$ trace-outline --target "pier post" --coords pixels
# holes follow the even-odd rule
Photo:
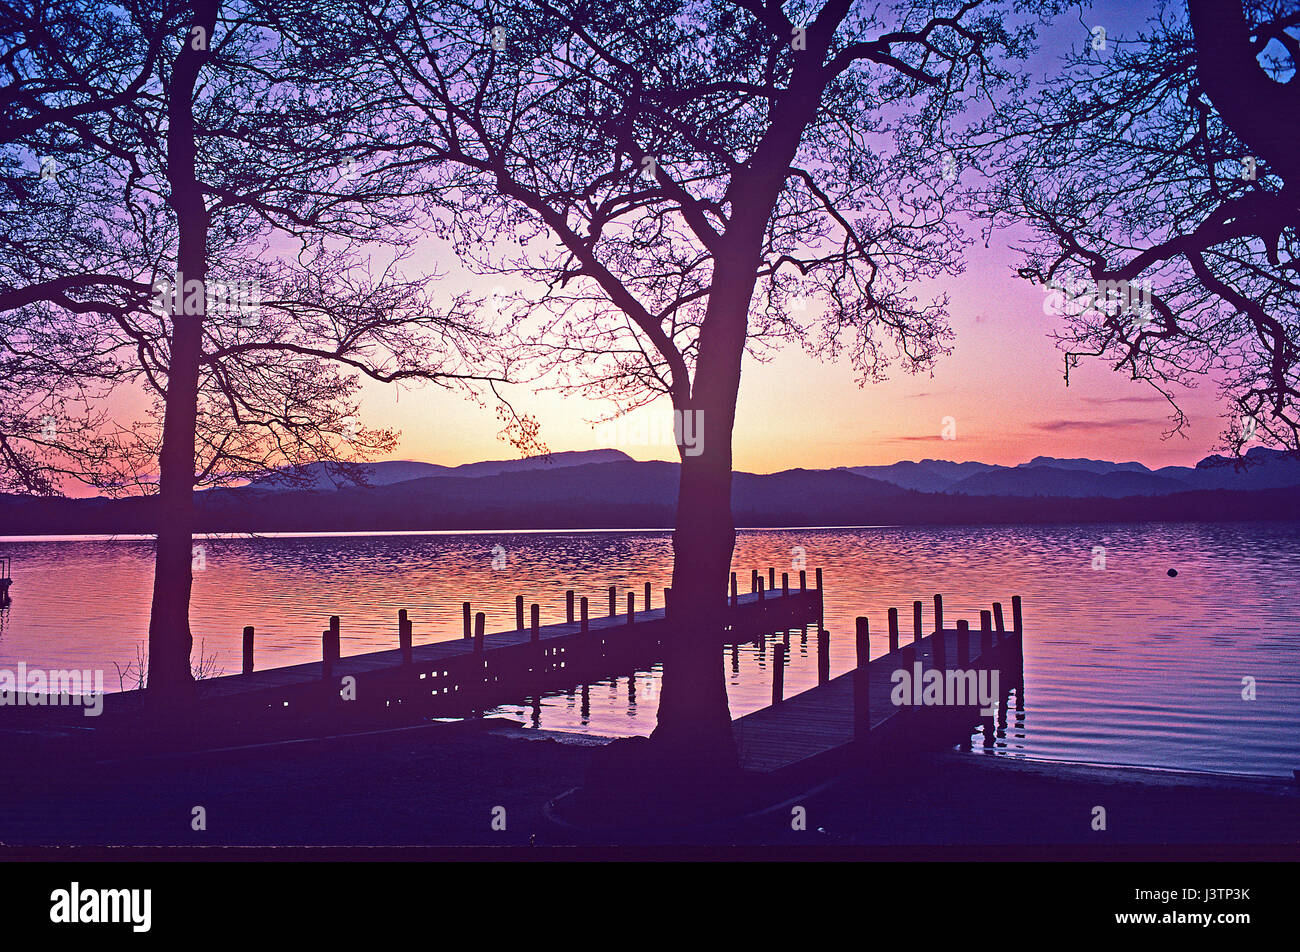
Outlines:
[[[580,629],[583,634],[589,632],[589,609],[588,598],[584,596],[580,600],[579,606],[580,612]]]
[[[981,617],[980,648],[982,655],[992,650],[992,619],[991,612],[986,610],[981,610]]]
[[[774,647],[774,660],[772,691],[772,705],[778,705],[783,701],[784,687],[784,670],[787,650],[785,644],[778,642]]]
[[[783,597],[789,595],[789,577],[788,573],[782,573],[782,593]]]
[[[524,597],[521,595],[517,595],[515,599],[516,630],[522,632],[524,629]]]
[[[253,664],[254,644],[254,634],[255,630],[253,626],[246,626],[243,630],[242,674],[251,674],[254,668]]]
[[[481,654],[484,650],[485,632],[485,613],[479,612],[475,614],[474,625],[474,651]]]
[[[538,603],[532,603],[530,606],[530,620],[531,630],[530,641],[535,644],[540,642],[540,608]]]
[[[339,616],[330,616],[329,627],[323,634],[322,658],[323,662],[323,678],[332,678],[335,662],[340,658],[341,653],[340,646],[340,621]]]
[[[463,635],[466,640],[472,638],[471,623],[471,603],[467,601],[462,603],[463,627]]]
[[[608,591],[609,614],[613,618],[616,614],[616,601],[617,599],[615,586],[609,586]]]
[[[627,624],[631,626],[634,622],[635,612],[635,593],[630,590],[627,594]]]
[[[669,605],[671,597],[672,589],[671,587],[665,587],[663,591],[664,617],[667,619],[669,611]]]
[[[824,606],[823,573],[820,567],[815,570],[815,577],[818,596],[818,624],[819,628],[824,627]]]
[[[412,663],[412,626],[407,609],[401,609],[399,613],[399,646],[404,664]]]
[[[733,607],[738,604],[738,587],[737,572],[730,572],[730,600]]]
[[[575,619],[575,594],[574,590],[566,590],[566,623],[572,623]]]
[[[869,681],[868,671],[869,659],[869,623],[866,617],[858,616],[856,620],[856,664],[853,681],[853,699],[854,711],[853,718],[855,739],[865,739],[870,728]]]
[[[922,617],[923,603],[919,600],[913,601],[913,644],[919,643],[922,638],[922,626],[923,622]]]
[[[768,572],[768,591],[775,591],[775,571],[774,567],[769,567]]]
[[[994,626],[997,634],[999,644],[1005,639],[1005,628],[1002,604],[999,602],[993,602],[993,614]]]
[[[933,598],[934,606],[934,613],[935,631],[941,633],[943,630],[943,609],[942,596],[936,593]]]
[[[961,619],[956,622],[957,628],[957,664],[959,668],[966,668],[969,663],[969,627],[968,623],[965,619]]]
[[[889,639],[889,652],[897,652],[899,645],[899,614],[897,609],[891,607],[888,611]]]
[[[1013,635],[1019,638],[1023,635],[1023,624],[1022,615],[1021,596],[1015,594],[1012,598]]]
[[[829,632],[819,627],[817,638],[818,685],[825,685],[829,680]]]
[[[652,606],[651,597],[652,586],[650,582],[647,581],[644,585],[644,599],[643,610],[649,612]]]
[[[764,602],[764,580],[760,577],[757,584],[757,593],[759,602]]]
[[[751,572],[751,594],[758,592],[759,577],[758,569],[753,569]]]
[[[807,588],[807,575],[806,570],[799,570],[799,576],[800,592],[806,592]]]
[[[940,670],[946,669],[946,638],[942,631],[936,631],[932,638],[932,657],[934,666]]]

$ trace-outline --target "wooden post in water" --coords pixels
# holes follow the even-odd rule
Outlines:
[[[913,601],[913,643],[916,644],[922,639],[922,615],[923,605],[920,600]]]
[[[643,610],[647,612],[651,611],[651,594],[652,588],[651,583],[647,581],[644,584],[644,599]]]
[[[817,641],[818,685],[825,685],[829,680],[829,632],[819,627]]]
[[[969,627],[968,622],[964,619],[957,620],[957,663],[958,667],[963,669],[967,667],[969,663]]]
[[[466,640],[472,638],[471,623],[471,603],[467,601],[462,603],[463,625],[463,635]]]
[[[672,589],[671,587],[665,587],[663,590],[663,596],[664,612],[665,620],[668,616],[669,610],[669,605],[671,597]]]
[[[784,671],[787,646],[783,643],[779,642],[774,645],[774,660],[772,694],[772,705],[778,705],[783,701],[784,687]]]
[[[758,592],[759,577],[759,573],[757,569],[753,569],[751,572],[751,594]]]
[[[789,577],[788,573],[782,573],[782,593],[783,597],[789,595]]]
[[[946,638],[941,631],[937,631],[932,638],[932,655],[934,666],[941,670],[946,669]]]
[[[757,588],[758,602],[764,602],[764,580],[760,577],[758,580]]]
[[[799,570],[799,576],[800,592],[806,592],[807,588],[807,575],[806,570]]]
[[[614,617],[616,614],[616,587],[611,585],[608,589],[608,595],[609,613],[610,617]]]
[[[980,649],[982,655],[992,650],[992,619],[991,612],[983,609],[980,614],[981,618]]]
[[[899,645],[899,614],[897,609],[891,607],[888,611],[889,639],[889,652],[897,652]]]
[[[854,735],[856,739],[865,739],[869,731],[870,715],[868,666],[869,662],[869,623],[866,617],[858,616],[856,620],[856,664],[853,681],[853,712]]]
[[[575,619],[575,594],[574,590],[566,590],[566,623],[572,623]]]
[[[1023,628],[1021,596],[1016,595],[1012,599],[1013,634],[1019,639],[1023,634]]]
[[[819,628],[824,627],[824,607],[823,574],[820,567],[815,570],[815,575],[818,598],[818,624]]]
[[[335,662],[341,657],[340,640],[340,621],[339,616],[330,616],[329,627],[323,634],[322,656],[323,660],[323,677],[328,678],[332,677]]]
[[[738,603],[738,586],[737,573],[733,571],[730,575],[730,597],[731,605],[734,606]]]
[[[485,635],[485,613],[479,612],[475,614],[474,625],[474,651],[477,653],[482,653],[484,649]]]
[[[1002,604],[999,602],[993,602],[993,613],[994,625],[997,635],[999,643],[1005,639],[1005,628]]]
[[[399,616],[399,646],[404,664],[413,664],[413,625],[406,610],[402,609]]]
[[[530,642],[537,644],[540,640],[540,607],[538,603],[530,603]]]
[[[934,612],[935,632],[943,632],[943,609],[942,596],[936,593],[933,598],[934,606]]]
[[[635,612],[635,593],[630,590],[627,594],[627,624],[631,626],[634,622]]]
[[[768,590],[774,592],[776,587],[775,582],[775,571],[774,567],[769,567],[768,572]]]
[[[580,600],[579,606],[580,610],[580,629],[583,634],[589,631],[589,612],[588,598],[584,596]]]
[[[254,669],[253,659],[254,649],[254,636],[255,630],[253,626],[246,626],[243,630],[242,674],[251,674]]]
[[[524,631],[524,597],[518,594],[515,599],[516,630],[520,632]]]

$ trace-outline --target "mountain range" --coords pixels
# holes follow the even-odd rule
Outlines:
[[[772,474],[736,473],[733,480],[733,509],[738,526],[802,526],[1130,521],[1194,521],[1214,519],[1300,519],[1300,461],[1280,451],[1254,448],[1240,461],[1211,456],[1192,467],[1164,467],[1154,471],[1139,463],[1039,457],[1017,466],[935,460],[821,470],[794,469]],[[393,531],[398,530],[532,528],[661,528],[673,525],[678,477],[677,463],[635,460],[618,450],[556,453],[546,458],[480,462],[452,468],[407,460],[369,464],[363,485],[341,484],[321,465],[306,466],[292,486],[270,479],[237,488],[211,489],[197,495],[199,531],[216,532]],[[149,532],[155,523],[154,498],[104,499],[45,499],[0,494],[0,535]]]

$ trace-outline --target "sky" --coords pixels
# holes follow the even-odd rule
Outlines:
[[[1192,465],[1213,451],[1224,423],[1212,381],[1178,396],[1189,423],[1181,435],[1165,438],[1171,426],[1167,402],[1146,384],[1131,381],[1100,362],[1084,360],[1064,381],[1064,358],[1049,336],[1058,319],[1044,313],[1045,290],[1015,276],[1014,233],[993,233],[987,248],[972,223],[964,273],[917,291],[919,298],[938,290],[949,295],[954,352],[940,359],[931,374],[911,376],[897,369],[888,380],[859,388],[848,360],[820,361],[793,344],[764,363],[748,357],[743,370],[734,438],[734,466],[739,471],[765,473],[791,469],[883,464],[928,458],[1013,465],[1040,455],[1140,462],[1148,466]],[[364,384],[360,422],[401,432],[399,444],[384,459],[418,460],[446,465],[514,457],[518,452],[497,437],[500,426],[492,405],[479,405],[455,390]],[[598,427],[592,422],[609,414],[609,404],[523,385],[502,390],[518,411],[534,415],[541,425],[539,437],[552,452],[612,448],[638,459],[676,460],[668,399],[630,415],[623,426]],[[1140,25],[1151,6],[1098,3],[1081,20],[1077,12],[1060,18],[1042,33],[1042,50],[1026,67],[1037,79],[1050,78],[1056,56],[1069,45],[1088,43],[1092,27],[1102,24],[1112,38]],[[441,273],[448,296],[465,287],[486,293],[500,279],[474,276],[460,268],[449,248],[431,239],[416,249],[407,269]]]
[[[1040,455],[1138,461],[1149,466],[1191,465],[1211,452],[1222,425],[1216,394],[1209,383],[1179,397],[1190,424],[1184,435],[1163,439],[1170,426],[1167,402],[1146,384],[1132,382],[1097,361],[1080,363],[1065,385],[1063,357],[1049,337],[1055,319],[1043,314],[1044,291],[1012,275],[1012,254],[994,238],[987,250],[978,242],[969,252],[967,273],[944,282],[952,300],[953,353],[940,359],[931,375],[896,372],[886,382],[859,387],[847,360],[826,363],[790,346],[763,364],[747,357],[742,376],[734,439],[735,469],[748,472],[892,463],[901,459],[936,458],[1012,465]],[[513,449],[495,437],[499,427],[493,411],[436,388],[396,390],[375,385],[366,387],[361,422],[401,430],[401,442],[388,458],[421,460],[446,465],[512,456]],[[666,398],[629,416],[625,426],[594,426],[610,407],[598,401],[520,388],[505,391],[518,409],[538,417],[543,442],[554,451],[616,448],[637,459],[676,459],[671,437],[671,408]]]
[[[847,361],[821,362],[793,345],[763,364],[748,357],[743,370],[734,439],[734,468],[749,472],[891,463],[901,459],[937,458],[1013,465],[1039,455],[1134,460],[1150,466],[1191,465],[1212,452],[1224,422],[1212,381],[1193,391],[1176,392],[1190,424],[1181,435],[1165,438],[1171,427],[1167,402],[1146,384],[1134,382],[1097,361],[1083,361],[1064,381],[1064,359],[1049,336],[1055,320],[1044,313],[1044,290],[1014,276],[1013,234],[994,233],[987,248],[977,239],[967,251],[965,272],[939,286],[951,297],[951,323],[956,335],[951,355],[940,359],[931,375],[910,376],[899,370],[886,381],[859,389]],[[401,442],[388,458],[420,460],[448,465],[514,456],[514,450],[496,437],[499,426],[493,411],[437,388],[401,391],[376,385],[365,388],[362,422],[401,430]],[[624,427],[596,427],[592,422],[610,412],[606,403],[517,387],[507,394],[518,410],[534,415],[541,423],[540,439],[553,451],[616,448],[637,459],[676,459],[671,439],[671,407],[666,399],[627,418]],[[1042,35],[1043,49],[1027,68],[1040,77],[1050,76],[1055,53],[1071,43],[1088,42],[1090,28],[1103,24],[1111,38],[1141,24],[1150,6],[1100,3],[1080,20],[1078,13],[1060,19]]]

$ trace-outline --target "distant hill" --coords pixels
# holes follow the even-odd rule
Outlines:
[[[977,462],[956,463],[942,460],[925,459],[918,462],[905,461],[883,466],[862,466],[845,468],[848,472],[892,483],[903,488],[926,492],[941,492],[970,475],[1001,468],[993,465]]]
[[[970,495],[1017,496],[1049,496],[1122,498],[1128,496],[1165,494],[1186,491],[1192,487],[1178,479],[1158,476],[1151,473],[1122,470],[1098,472],[1080,468],[1063,468],[1042,465],[1025,468],[998,469],[975,474],[950,486],[948,492]]]
[[[559,452],[545,456],[464,464],[453,467],[414,461],[393,461],[370,463],[360,467],[364,485],[381,486],[438,475],[466,477],[482,477],[514,472],[611,462],[631,461],[631,457],[617,449]],[[313,463],[294,471],[293,481],[285,475],[273,475],[254,481],[248,488],[271,491],[316,490],[325,491],[351,487],[357,483],[331,475],[325,463]]]
[[[929,461],[938,476],[969,472],[947,492],[920,492],[848,470],[792,470],[767,475],[738,473],[733,478],[733,509],[738,526],[833,526],[890,524],[963,525],[967,524],[1300,519],[1300,493],[1292,487],[1252,490],[1194,489],[1167,475],[1123,469],[1102,473],[1050,466],[998,467]],[[207,491],[197,498],[199,532],[273,532],[565,528],[665,528],[673,526],[679,467],[676,463],[632,460],[616,452],[609,461],[558,465],[505,465],[497,463],[440,469],[436,474],[372,485],[300,491],[248,487]],[[156,524],[156,499],[42,499],[0,495],[0,534],[149,533]],[[1295,468],[1271,456],[1260,460],[1251,479],[1281,480]],[[1182,473],[1215,481],[1229,479],[1234,467],[1211,463]],[[381,466],[380,478],[395,478],[424,470]],[[905,479],[921,464],[897,471]],[[555,454],[570,463],[582,454]]]
[[[1282,451],[1255,446],[1240,460],[1211,455],[1193,467],[1169,466],[1153,471],[1139,462],[1112,462],[1088,459],[1069,459],[1041,456],[1012,467],[973,462],[957,463],[928,459],[917,462],[901,462],[885,466],[846,467],[846,471],[871,477],[917,491],[999,496],[1058,496],[1074,498],[1120,498],[1137,495],[1164,495],[1195,490],[1249,491],[1300,486],[1300,461]]]
[[[738,526],[823,526],[881,524],[951,524],[1300,518],[1300,463],[1277,451],[1256,449],[1242,461],[1210,457],[1193,467],[1165,467],[1153,472],[1140,464],[1041,457],[1016,467],[936,460],[825,470],[796,469],[770,474],[735,473],[732,506]],[[197,498],[199,531],[241,532],[372,531],[503,528],[664,528],[673,525],[679,470],[677,463],[635,460],[616,450],[551,454],[551,458],[481,462],[451,468],[415,462],[374,463],[368,485],[338,485],[325,477],[305,490],[265,484],[203,492]],[[156,524],[156,499],[43,499],[0,495],[0,534],[149,533]]]

